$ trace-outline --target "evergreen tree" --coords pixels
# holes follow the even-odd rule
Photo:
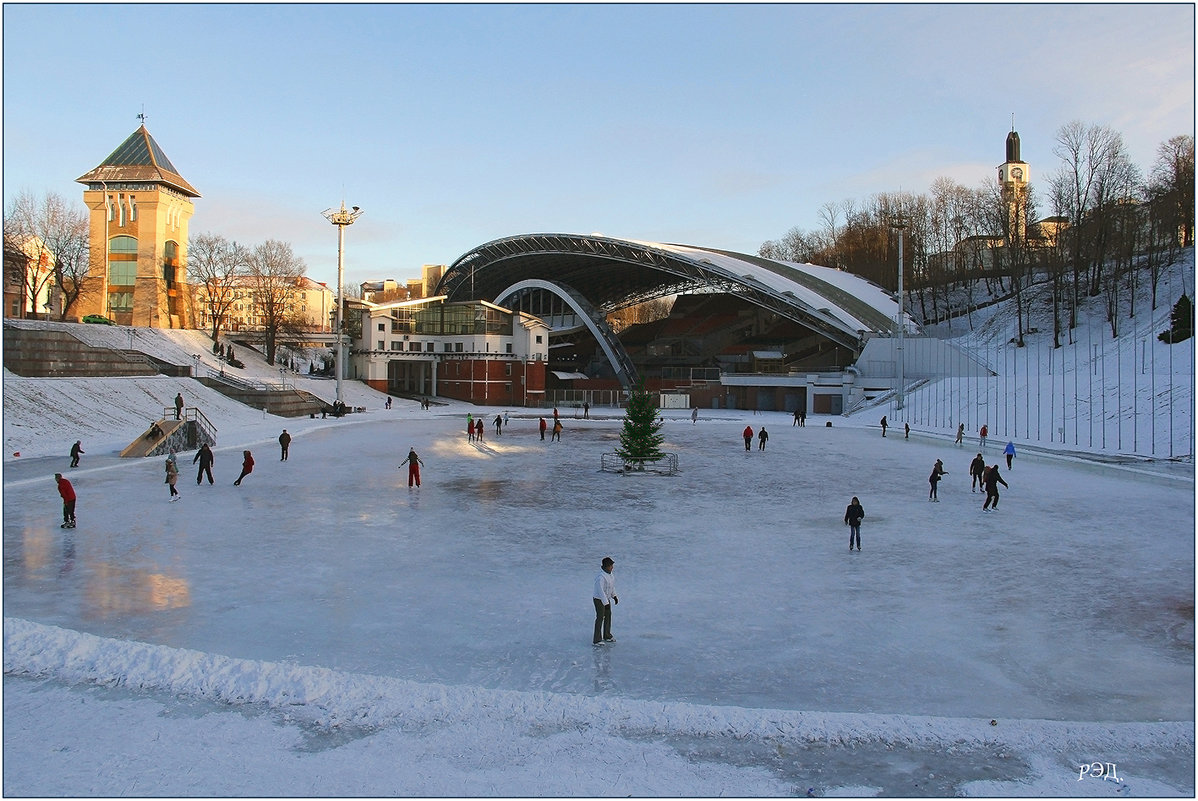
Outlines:
[[[1176,303],[1171,313],[1171,329],[1161,332],[1158,336],[1159,340],[1166,343],[1176,343],[1184,341],[1194,335],[1193,305],[1187,294],[1183,294]]]
[[[627,463],[639,463],[643,468],[643,462],[660,460],[663,454],[660,448],[665,438],[660,432],[662,424],[658,417],[658,407],[651,392],[646,391],[642,382],[630,395],[620,438],[620,448],[615,452]]]

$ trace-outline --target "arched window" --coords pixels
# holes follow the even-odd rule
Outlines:
[[[109,285],[124,286],[132,286],[136,283],[138,243],[135,237],[124,235],[118,235],[110,239],[109,248]]]

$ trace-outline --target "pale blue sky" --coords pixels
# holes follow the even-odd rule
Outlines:
[[[1134,162],[1147,171],[1161,141],[1194,131],[1194,8],[1193,4],[807,5],[285,5],[4,4],[4,200],[25,189],[81,199],[83,186],[73,180],[97,165],[137,128],[143,105],[149,130],[184,177],[200,191],[190,230],[220,233],[250,245],[272,238],[290,242],[317,280],[336,281],[336,230],[319,213],[343,200],[365,211],[346,235],[346,281],[417,277],[422,263],[448,263],[495,237],[535,232],[590,233],[751,252],[795,226],[813,230],[822,204],[901,190],[923,193],[941,175],[972,187],[995,178],[1013,113],[1035,185],[1057,168],[1053,136],[1069,120],[1109,126],[1123,134]]]

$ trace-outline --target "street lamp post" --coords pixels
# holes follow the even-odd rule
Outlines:
[[[348,212],[343,200],[339,210],[327,209],[321,214],[338,228],[338,274],[336,325],[337,345],[336,370],[336,401],[343,402],[342,385],[344,370],[343,295],[343,257],[345,228],[353,223],[362,213],[356,205]]]
[[[904,230],[907,224],[905,217],[900,215],[893,220],[892,225],[898,232],[898,298],[899,304],[897,329],[896,355],[898,375],[898,384],[896,394],[896,410],[902,410],[904,399],[904,352],[903,348],[905,331],[904,296],[904,269],[903,260]]]

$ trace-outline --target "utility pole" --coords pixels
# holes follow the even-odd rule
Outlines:
[[[342,386],[344,371],[344,342],[343,319],[344,308],[343,287],[343,260],[345,228],[353,223],[362,213],[358,206],[353,206],[351,211],[347,211],[343,200],[339,210],[327,209],[321,214],[338,228],[338,275],[336,325],[337,345],[336,368],[336,400],[343,403]]]

